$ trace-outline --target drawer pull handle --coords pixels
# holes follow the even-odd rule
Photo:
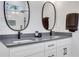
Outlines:
[[[67,48],[64,48],[64,55],[67,55]]]
[[[52,44],[47,47],[55,46],[54,45],[54,44]]]

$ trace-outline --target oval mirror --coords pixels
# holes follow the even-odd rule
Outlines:
[[[50,2],[45,2],[42,8],[42,21],[43,27],[47,30],[52,31],[53,27],[54,28],[56,21],[56,10],[54,4]]]
[[[4,15],[6,23],[10,29],[14,30],[15,31],[22,31],[23,30],[28,26],[30,18],[30,11],[29,2],[25,1],[5,1],[4,4]]]

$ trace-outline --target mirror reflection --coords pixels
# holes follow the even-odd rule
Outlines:
[[[50,31],[54,28],[56,21],[56,10],[54,4],[50,2],[45,2],[42,8],[42,20],[43,26],[46,30],[50,30]]]
[[[24,29],[28,26],[30,15],[30,13],[29,2],[25,1],[7,1],[5,2],[4,3],[4,15],[6,22],[10,29],[17,31],[20,31]]]

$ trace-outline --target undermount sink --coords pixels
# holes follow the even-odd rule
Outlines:
[[[40,41],[40,39],[36,38],[29,38],[28,40],[26,39],[20,39],[12,42],[15,44],[27,43],[31,42]]]
[[[60,38],[62,36],[54,36],[53,38],[55,39],[56,38]]]
[[[26,43],[39,41],[43,40],[47,40],[49,39],[45,39],[33,38],[29,38],[31,39],[25,40],[21,39],[16,41],[13,41],[14,44],[19,44]],[[62,36],[52,36],[52,39],[60,38]]]
[[[31,38],[35,41],[40,41],[42,39],[36,38]]]
[[[12,42],[16,44],[23,43],[34,42],[32,41],[34,40],[20,40],[18,41],[14,41]]]

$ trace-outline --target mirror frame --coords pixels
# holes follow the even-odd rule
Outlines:
[[[51,2],[48,1],[44,3],[42,9],[42,24],[45,29],[49,31],[53,31],[51,30],[54,29],[56,22],[56,10],[55,5]],[[43,24],[43,16],[44,6],[48,3],[49,3],[53,6],[54,10],[54,24],[52,28],[50,29],[46,29]]]
[[[26,1],[28,6],[28,20],[27,24],[24,29],[18,30],[16,30],[12,28],[11,27],[8,23],[6,15],[5,6],[6,1],[4,1],[3,4],[4,16],[4,18],[8,27],[12,30],[15,31],[21,31],[27,28],[29,24],[30,18],[30,8],[29,1]]]

